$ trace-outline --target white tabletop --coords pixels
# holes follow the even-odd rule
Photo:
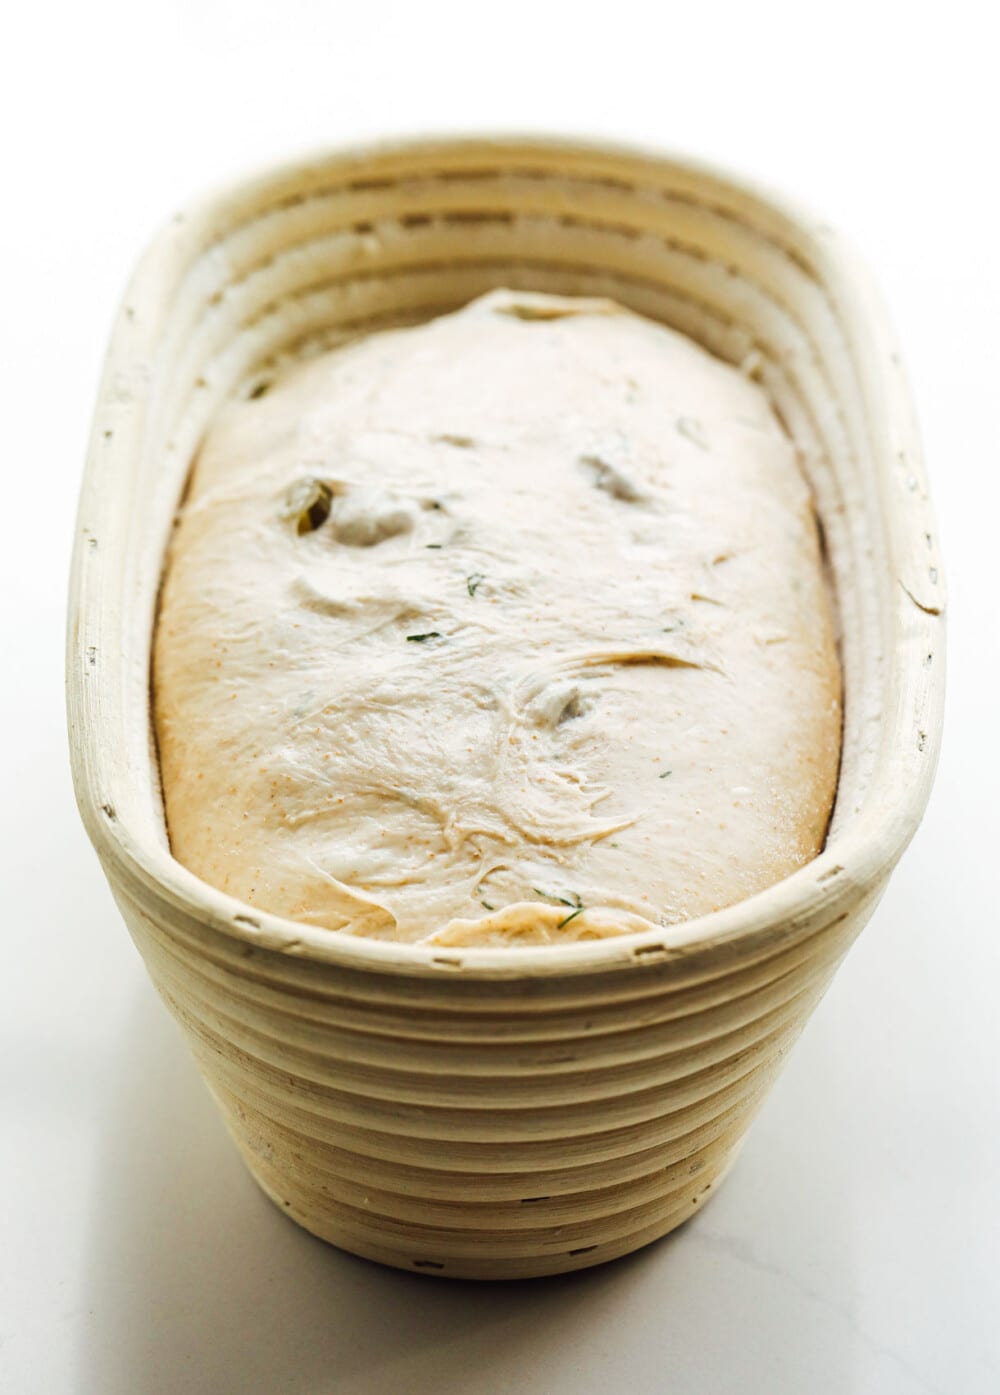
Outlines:
[[[189,0],[141,5],[95,2],[18,8],[2,94],[7,206],[2,223],[3,505],[0,855],[4,870],[5,945],[0,972],[0,1197],[0,1389],[13,1395],[240,1395],[255,1391],[299,1395],[598,1395],[715,1395],[993,1395],[1000,1387],[998,1047],[1000,683],[998,323],[995,52],[975,0],[957,0],[925,23],[915,5],[840,3],[826,15],[806,4],[662,6],[421,5]],[[706,155],[795,193],[854,234],[884,285],[911,367],[941,524],[951,592],[949,724],[929,815],[881,905],[797,1047],[720,1195],[681,1232],[622,1262],[558,1280],[480,1287],[401,1274],[346,1256],[300,1232],[254,1189],[225,1134],[179,1035],[149,985],[75,814],[68,776],[61,689],[64,595],[77,486],[104,341],[125,276],[152,227],[193,190],[270,158],[363,135],[468,126],[601,132]]]

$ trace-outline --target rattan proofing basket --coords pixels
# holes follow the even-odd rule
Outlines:
[[[117,321],[103,379],[82,494],[71,587],[68,676],[72,760],[79,806],[127,924],[161,995],[179,1022],[254,1178],[294,1220],[336,1245],[380,1261],[436,1275],[499,1278],[547,1274],[599,1263],[649,1242],[689,1218],[717,1186],[784,1057],[876,903],[925,806],[937,757],[943,694],[943,586],[917,436],[895,342],[864,273],[831,230],[748,187],[685,161],[555,139],[436,139],[333,154],[267,173],[177,215],[141,260]],[[283,360],[378,326],[426,319],[498,285],[609,296],[678,328],[760,377],[801,449],[820,511],[839,612],[846,693],[843,762],[828,846],[818,859],[774,888],[732,908],[665,931],[567,947],[449,951],[341,937],[252,910],[195,879],[168,852],[150,721],[150,646],[164,548],[197,442],[221,399]]]

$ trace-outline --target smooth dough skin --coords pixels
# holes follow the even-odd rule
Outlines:
[[[205,439],[170,550],[155,648],[155,718],[173,854],[199,877],[254,906],[341,933],[437,944],[542,944],[613,935],[676,923],[748,897],[794,871],[821,849],[836,787],[841,723],[839,669],[811,499],[792,446],[759,387],[682,336],[606,302],[497,291],[428,325],[375,334],[291,369],[264,394],[228,404]]]

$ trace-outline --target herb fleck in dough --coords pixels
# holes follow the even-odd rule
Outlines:
[[[226,405],[203,443],[171,547],[155,646],[155,718],[173,854],[204,880],[255,906],[340,933],[440,944],[541,944],[614,935],[682,921],[750,896],[795,870],[820,850],[835,791],[840,741],[840,683],[812,504],[794,452],[760,388],[682,336],[610,303],[498,291],[427,325],[373,335],[293,368],[258,395]]]

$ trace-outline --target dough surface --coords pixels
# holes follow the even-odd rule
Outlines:
[[[820,850],[836,790],[841,725],[839,668],[811,498],[789,441],[759,387],[681,335],[606,302],[498,291],[427,325],[379,333],[292,368],[263,394],[227,404],[202,445],[169,552],[154,654],[154,714],[173,855],[204,880],[257,907],[342,933],[451,945],[555,943],[669,925],[741,900],[788,875]]]

